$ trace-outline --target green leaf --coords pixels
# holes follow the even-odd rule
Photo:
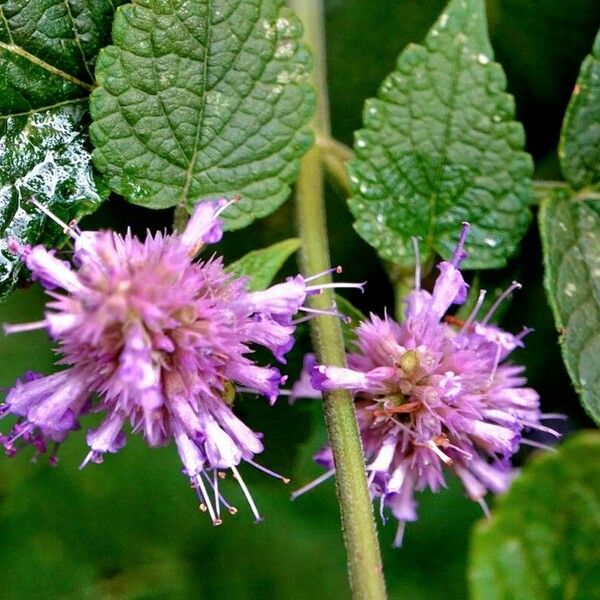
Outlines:
[[[297,18],[277,0],[234,1],[230,0],[173,1],[143,0],[118,9],[113,26],[114,45],[101,51],[96,73],[100,87],[92,94],[91,107],[95,165],[106,176],[111,188],[134,203],[156,209],[179,205],[189,207],[206,197],[241,195],[241,199],[222,216],[230,228],[246,226],[255,218],[269,214],[285,200],[298,169],[298,159],[311,145],[312,136],[306,125],[314,107],[314,94],[306,76],[312,62],[307,48],[300,40],[302,28]]]
[[[85,115],[85,102],[80,102],[43,111],[35,111],[28,115],[0,120],[0,193],[0,299],[6,296],[15,285],[21,266],[21,260],[8,249],[9,240],[15,240],[22,244],[34,244],[43,236],[48,243],[60,243],[65,237],[60,227],[54,223],[48,223],[47,232],[44,236],[45,215],[27,201],[33,197],[46,206],[66,222],[93,211],[102,200],[96,189],[91,170],[91,157],[86,148],[86,137],[81,131],[81,122]]]
[[[544,253],[545,273],[545,287],[560,335],[563,358],[574,385],[581,396],[582,404],[593,418],[600,424],[600,312],[600,201],[574,200],[563,194],[544,201],[540,209],[539,221]]]
[[[0,109],[4,115],[7,110],[25,111],[59,101],[87,94],[92,88],[95,58],[100,48],[106,43],[115,7],[124,0],[95,0],[91,2],[83,0],[0,0],[0,90]]]
[[[121,2],[112,0],[98,0],[92,3],[81,0],[0,0],[0,300],[10,292],[18,277],[20,262],[7,248],[8,240],[12,238],[22,243],[35,243],[43,236],[47,242],[61,243],[65,236],[54,223],[45,228],[46,216],[25,202],[32,196],[66,220],[78,217],[95,209],[102,197],[94,182],[84,126],[86,118],[87,96],[92,87],[94,61],[99,48],[105,44],[115,5]]]
[[[266,289],[270,285],[274,278],[285,262],[300,246],[300,240],[296,238],[291,238],[262,249],[251,251],[237,261],[227,266],[225,270],[238,276],[244,276],[248,277],[248,289],[252,291],[258,291]]]
[[[588,599],[600,597],[600,485],[600,435],[596,432],[586,432],[571,438],[555,453],[545,453],[535,458],[515,481],[507,494],[499,498],[491,520],[479,524],[473,533],[470,557],[470,579],[472,598],[476,600],[513,600]]]
[[[362,237],[377,249],[381,257],[404,266],[414,265],[411,237],[419,237],[423,261],[431,260],[436,252],[446,259],[450,258],[463,220],[473,225],[467,246],[470,255],[465,265],[472,269],[501,267],[515,250],[530,221],[532,159],[524,150],[523,126],[514,121],[514,103],[512,97],[505,93],[506,82],[502,67],[494,62],[486,28],[484,0],[452,0],[428,34],[423,45],[409,45],[399,56],[396,70],[383,81],[378,98],[367,101],[364,113],[365,128],[357,132],[355,144],[357,159],[350,164],[349,171],[354,194],[348,203],[356,219],[355,228]]]
[[[600,182],[600,31],[596,38],[592,52],[583,62],[571,100],[567,109],[562,129],[559,147],[559,155],[563,174],[565,178],[573,187],[578,188]]]

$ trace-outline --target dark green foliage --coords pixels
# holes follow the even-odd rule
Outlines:
[[[113,44],[101,52],[96,72],[100,87],[92,94],[91,109],[93,121],[90,132],[95,146],[94,163],[106,177],[111,188],[132,202],[156,209],[179,205],[190,207],[206,197],[241,195],[241,199],[222,216],[230,227],[242,227],[276,209],[289,196],[289,185],[297,175],[298,159],[309,147],[313,139],[306,126],[314,106],[313,91],[305,76],[312,63],[307,47],[299,40],[303,28],[296,17],[277,0],[256,0],[174,1],[144,0],[118,9],[113,26]]]
[[[573,187],[578,188],[588,185],[600,183],[600,33],[599,31],[591,54],[584,60],[571,101],[568,107],[563,126],[559,150],[562,170],[566,179]]]
[[[93,67],[98,49],[109,40],[109,29],[116,2],[105,0],[86,2],[79,0],[8,0],[0,2],[0,298],[5,297],[13,288],[19,273],[20,262],[7,248],[8,240],[12,238],[21,243],[36,243],[44,232],[46,217],[26,201],[33,196],[67,221],[93,211],[103,198],[94,181],[87,144],[86,123],[87,96],[93,84]],[[47,228],[52,239],[58,242],[55,223]]]
[[[508,493],[499,499],[497,508],[490,522],[481,522],[474,532],[471,551],[470,577],[473,600],[547,600],[572,599],[589,600],[600,597],[600,539],[598,535],[598,506],[600,502],[600,436],[597,431],[577,435],[563,445],[557,453],[547,453],[532,460]]]
[[[226,270],[238,276],[244,276],[248,278],[248,289],[254,291],[263,290],[270,286],[279,270],[280,270],[285,262],[299,247],[300,243],[298,239],[292,238],[275,244],[266,248],[252,251],[233,263],[227,265]]]
[[[506,82],[502,68],[494,62],[486,27],[485,6],[482,0],[452,0],[428,34],[423,46],[409,45],[400,55],[395,72],[386,78],[376,99],[367,101],[364,113],[365,128],[356,133],[355,150],[358,158],[350,164],[350,177],[354,193],[350,201],[358,233],[377,249],[381,257],[402,265],[414,265],[411,237],[419,236],[422,258],[427,262],[436,252],[448,260],[457,240],[461,221],[469,221],[473,227],[467,246],[469,257],[466,265],[472,268],[501,267],[515,250],[529,223],[530,212],[532,160],[523,150],[524,136],[522,126],[514,121],[514,101],[505,92]]]
[[[544,248],[545,278],[546,291],[555,316],[556,326],[559,331],[563,357],[572,380],[587,411],[596,421],[600,422],[600,315],[600,202],[582,198],[575,200],[565,195],[558,194],[544,201],[540,213],[540,229]]]

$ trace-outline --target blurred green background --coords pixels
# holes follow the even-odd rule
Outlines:
[[[261,399],[243,399],[237,407],[253,427],[264,432],[268,449],[260,461],[293,477],[289,487],[248,469],[243,470],[266,521],[256,526],[232,480],[229,494],[241,511],[217,529],[196,508],[195,497],[181,474],[175,448],[148,450],[139,439],[130,438],[125,449],[99,466],[76,469],[85,454],[85,427],[62,446],[57,468],[31,463],[27,455],[0,461],[0,599],[154,599],[183,598],[270,599],[336,599],[349,597],[333,482],[329,482],[292,503],[288,493],[321,473],[310,457],[325,441],[319,402],[301,401],[292,408],[283,400],[272,410]],[[559,178],[555,150],[561,119],[580,65],[600,24],[600,3],[596,0],[489,0],[488,7],[491,34],[498,60],[504,65],[541,179]],[[439,0],[329,0],[326,4],[332,122],[335,136],[350,145],[353,131],[360,127],[363,100],[375,94],[380,81],[393,67],[397,55],[408,42],[419,41],[446,3]],[[449,490],[437,496],[420,495],[420,521],[407,527],[403,549],[391,549],[395,523],[380,528],[386,574],[391,599],[461,599],[467,596],[465,569],[470,526],[481,517],[479,507],[467,501],[454,480]],[[569,412],[568,429],[588,425],[561,364],[552,318],[543,295],[539,242],[533,226],[518,257],[502,272],[483,275],[485,285],[492,289],[514,276],[526,285],[505,316],[505,326],[517,329],[526,323],[536,328],[519,360],[526,362],[531,383],[541,391],[545,409]],[[331,192],[328,197],[333,262],[345,265],[345,279],[370,281],[365,296],[349,298],[364,309],[380,312],[392,303],[392,293],[374,252],[354,234],[344,201]],[[32,333],[0,339],[0,386],[8,386],[27,369],[51,372],[53,359],[51,347],[43,335]],[[228,234],[219,250],[231,261],[247,251],[294,235],[292,202],[270,217],[242,232]],[[172,216],[169,211],[150,212],[113,199],[86,223],[88,227],[132,225],[136,231],[168,227]],[[0,309],[0,323],[40,319],[44,298],[36,285],[15,294]],[[290,367],[293,373],[309,341],[304,335]]]

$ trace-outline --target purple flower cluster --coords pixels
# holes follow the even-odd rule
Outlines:
[[[524,429],[535,429],[557,435],[553,430],[542,425],[538,394],[526,385],[522,367],[504,363],[514,348],[522,347],[527,328],[516,336],[488,323],[499,305],[519,284],[515,283],[499,298],[481,320],[476,320],[486,293],[481,293],[471,315],[464,321],[444,316],[451,305],[465,303],[468,288],[458,268],[466,255],[462,247],[469,228],[465,224],[453,261],[439,263],[440,272],[431,293],[420,288],[420,275],[417,268],[415,288],[406,298],[406,317],[402,323],[373,315],[359,326],[356,352],[347,354],[349,369],[315,364],[311,371],[312,386],[318,390],[347,389],[355,395],[358,420],[367,462],[368,479],[372,496],[379,499],[381,515],[387,506],[399,523],[396,544],[400,546],[405,522],[417,520],[414,492],[428,488],[435,492],[445,485],[444,466],[454,472],[462,481],[469,497],[485,506],[484,497],[488,491],[498,493],[506,490],[513,474],[509,459],[519,447]],[[315,457],[326,468],[333,470],[332,453],[326,448]]]
[[[277,368],[257,365],[250,356],[254,343],[268,348],[280,363],[294,342],[295,314],[302,309],[307,294],[318,293],[320,287],[299,276],[258,292],[247,291],[246,279],[227,274],[219,257],[193,260],[203,245],[220,241],[222,234],[220,214],[227,205],[226,201],[206,201],[199,204],[182,234],[148,234],[143,242],[128,232],[125,237],[110,231],[84,232],[61,223],[75,240],[71,264],[42,246],[26,247],[11,245],[51,296],[42,322],[4,326],[8,334],[44,327],[56,342],[64,370],[48,376],[27,374],[8,393],[0,413],[18,417],[10,432],[1,439],[9,456],[29,444],[40,454],[63,441],[79,424],[80,417],[89,412],[102,412],[103,422],[87,433],[88,454],[82,464],[101,463],[105,454],[117,452],[126,444],[125,425],[129,423],[134,433],[141,433],[150,447],[164,445],[174,438],[185,473],[198,493],[201,509],[209,512],[213,524],[221,523],[221,505],[235,512],[218,489],[225,469],[231,470],[247,498],[256,519],[260,517],[251,496],[236,467],[242,460],[283,479],[252,461],[254,455],[263,451],[261,435],[250,430],[233,412],[230,405],[237,390],[260,393],[274,403],[285,380]],[[50,461],[57,462],[54,448]]]

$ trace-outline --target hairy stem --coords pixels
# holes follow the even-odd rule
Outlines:
[[[378,600],[386,597],[379,548],[370,495],[368,490],[363,453],[352,396],[344,391],[335,391],[324,395],[324,410],[329,439],[335,461],[337,494],[340,506],[343,531],[347,551],[350,583],[354,598],[362,600]],[[324,201],[323,174],[321,149],[315,145],[302,160],[296,192],[297,200],[297,218],[302,247],[301,257],[303,272],[310,275],[326,270],[330,265]],[[318,95],[318,108],[312,124],[317,135],[329,136],[328,102],[326,84],[323,11],[322,0],[290,0],[290,4],[304,22],[305,37],[313,50],[315,61],[313,76]],[[340,324],[334,317],[325,316],[311,320],[314,349],[320,363],[339,366],[345,366],[345,355]],[[314,308],[327,308],[333,304],[335,298],[329,289],[313,297],[311,303]]]

